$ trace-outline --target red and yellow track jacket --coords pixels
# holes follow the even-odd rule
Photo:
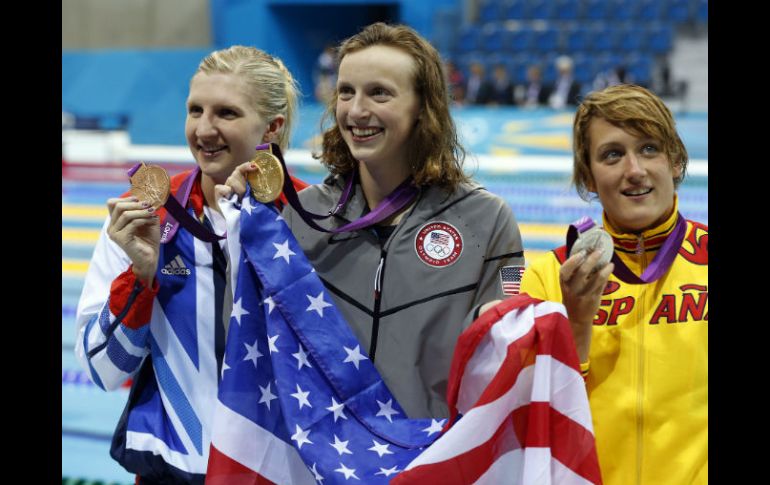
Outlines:
[[[600,465],[605,485],[686,484],[707,484],[708,473],[708,227],[688,220],[686,236],[669,271],[657,281],[640,285],[626,284],[611,274],[595,319],[589,356],[590,366],[586,382],[592,414]],[[616,252],[631,271],[640,276],[676,225],[677,207],[663,224],[638,236],[614,232],[605,217],[604,228],[613,236]],[[561,247],[532,263],[523,276],[521,290],[536,298],[560,302],[562,298],[559,280],[560,265],[567,259],[566,247]]]

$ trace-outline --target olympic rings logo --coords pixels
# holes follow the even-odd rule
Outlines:
[[[437,244],[429,243],[425,245],[425,250],[436,255],[442,257],[450,253],[450,249],[448,247],[439,245]]]

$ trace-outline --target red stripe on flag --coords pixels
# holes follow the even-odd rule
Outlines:
[[[524,443],[524,447],[550,447],[552,457],[556,459],[579,475],[594,483],[601,483],[601,478],[593,434],[584,427],[551,407],[547,402],[531,402],[528,406],[524,406],[514,411],[511,416],[519,442]]]
[[[602,482],[594,435],[584,427],[556,410],[548,406],[548,410],[550,414],[550,421],[552,425],[550,446],[552,456],[574,472],[584,478],[595,484],[600,485]]]
[[[526,334],[509,345],[505,360],[495,376],[479,398],[476,406],[482,405],[497,400],[514,385],[522,369],[534,363],[537,355],[549,355],[579,373],[578,359],[568,322],[562,314],[552,313],[536,318],[535,326]],[[560,338],[554,338],[552,334],[561,334]]]
[[[207,475],[205,482],[206,485],[277,485],[271,481],[263,477],[251,469],[232,459],[228,456],[222,453],[213,446],[211,446],[210,451]]]
[[[516,381],[522,369],[534,363],[536,355],[548,355],[579,372],[579,363],[570,328],[565,317],[557,312],[537,317],[535,324],[529,332],[509,345],[504,363],[483,393],[476,405],[482,405],[496,400],[510,389]],[[468,338],[463,337],[459,339],[450,373],[447,395],[449,405],[452,415],[446,426],[453,421],[457,411],[456,407],[462,375],[477,346],[494,325],[507,313],[528,304],[541,302],[523,294],[508,299],[486,312],[465,331],[469,333]],[[535,342],[536,335],[540,336]]]
[[[458,340],[452,361],[447,392],[447,398],[451,416],[445,424],[445,431],[457,415],[456,403],[458,399],[461,380],[465,369],[475,350],[478,345],[492,327],[507,313],[512,310],[542,301],[533,298],[524,293],[507,299],[484,313],[478,318],[466,329]]]
[[[501,455],[516,449],[515,443],[524,443],[524,447],[550,448],[551,456],[580,476],[596,484],[602,484],[593,435],[582,426],[550,407],[547,403],[534,402],[514,410],[503,422],[492,437],[484,443],[467,452],[442,462],[421,465],[398,475],[390,484],[401,485],[416,483],[421,480],[427,483],[457,484],[458,485],[472,483],[479,479]]]
[[[391,485],[402,485],[420,483],[440,483],[444,485],[460,485],[472,483],[485,473],[494,461],[504,454],[515,449],[516,439],[514,435],[513,423],[509,416],[503,422],[491,438],[484,443],[473,449],[446,461],[418,466],[398,475],[391,481]]]

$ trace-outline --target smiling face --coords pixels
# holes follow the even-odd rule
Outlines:
[[[248,94],[247,85],[240,77],[234,74],[210,73],[199,72],[192,78],[187,103],[187,113],[185,132],[189,147],[204,176],[210,178],[213,182],[222,184],[239,164],[247,162],[253,158],[256,146],[271,139],[276,123],[269,123],[256,111]]]
[[[414,86],[415,63],[409,55],[397,48],[381,45],[375,45],[345,55],[340,64],[337,86],[336,120],[344,141],[355,159],[372,166],[391,167],[395,170],[409,169],[409,144],[420,109],[420,100]]]
[[[674,178],[679,177],[682,170],[681,166],[672,166],[659,141],[649,137],[628,132],[600,118],[593,118],[588,129],[591,180],[586,184],[589,191],[597,193],[609,221],[619,231],[629,233],[638,233],[663,222],[671,213],[674,203]]]

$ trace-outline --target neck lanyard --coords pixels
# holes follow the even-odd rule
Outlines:
[[[644,284],[654,282],[664,275],[673,263],[686,233],[686,222],[682,215],[678,212],[677,221],[674,228],[650,264],[640,276],[635,275],[613,250],[612,260],[614,267],[613,274],[623,282],[631,284]],[[590,219],[582,218],[569,226],[567,238],[567,253],[569,253],[578,235],[594,226],[594,222]]]
[[[353,183],[357,173],[356,169],[349,174],[345,187],[337,203],[327,214],[323,215],[308,212],[302,206],[287,170],[280,148],[275,144],[264,144],[256,147],[257,150],[271,149],[273,154],[277,157],[286,176],[284,178],[283,192],[290,204],[298,213],[307,225],[319,231],[330,233],[339,233],[355,231],[378,223],[388,218],[402,209],[412,201],[419,191],[412,183],[412,178],[408,177],[369,213],[362,217],[338,228],[329,230],[317,225],[315,220],[322,220],[337,214],[344,208],[351,198]]]

